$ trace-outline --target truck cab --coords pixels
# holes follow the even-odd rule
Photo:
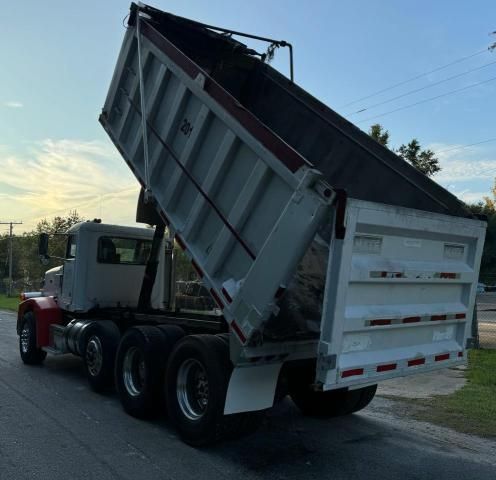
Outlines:
[[[112,225],[92,221],[78,223],[67,231],[67,240],[63,265],[46,271],[43,291],[44,295],[56,297],[59,307],[66,312],[82,313],[97,309],[121,308],[133,309],[137,307],[141,284],[152,243],[154,230],[150,228],[141,228]],[[157,274],[151,297],[151,306],[155,309],[169,309],[171,299],[171,285],[172,245],[168,240],[164,240],[160,249]]]

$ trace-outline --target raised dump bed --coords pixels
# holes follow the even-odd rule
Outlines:
[[[463,361],[467,341],[486,224],[473,218],[456,198],[260,60],[254,52],[238,42],[195,23],[148,7],[133,6],[119,58],[100,121],[188,256],[220,308],[232,331],[231,358],[236,366],[277,365],[269,374],[269,392],[254,400],[247,368],[234,369],[225,412],[265,408],[280,367],[284,361],[318,357],[317,380],[323,389],[370,384],[382,379]]]

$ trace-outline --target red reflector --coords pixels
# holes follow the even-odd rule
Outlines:
[[[231,302],[232,304],[232,299],[231,297],[225,288],[222,288],[222,292],[224,296],[230,304]]]
[[[458,357],[463,357],[463,355],[464,355],[462,351],[461,351],[459,352],[458,353]]]
[[[417,317],[419,316],[415,317],[409,317],[403,318],[402,323],[414,323],[419,322],[421,321],[421,317]]]
[[[212,297],[213,297],[217,304],[218,304],[219,308],[224,309],[224,305],[217,293],[216,293],[214,289],[210,289],[210,293]]]
[[[196,271],[200,277],[201,278],[203,278],[204,275],[203,272],[198,265],[193,259],[191,262],[193,267]]]
[[[235,321],[232,321],[231,326],[243,344],[246,343],[246,338],[240,327],[239,327]]]
[[[422,365],[425,364],[425,358],[418,358],[416,359],[410,360],[408,361],[408,365],[409,367],[412,366]]]
[[[182,239],[176,234],[175,237],[175,239],[178,244],[181,248],[182,250],[186,250],[186,247]]]
[[[464,313],[459,313],[455,315],[455,318],[458,319],[462,319],[466,318],[466,314]]]
[[[357,369],[353,369],[344,371],[341,373],[341,377],[343,378],[347,378],[347,377],[363,375],[364,371],[364,369],[363,368],[359,368]]]
[[[394,370],[397,368],[397,364],[395,363],[391,364],[389,364],[381,365],[377,366],[377,372],[382,372]]]
[[[370,321],[370,325],[373,326],[390,325],[391,323],[391,319],[376,319]]]
[[[435,356],[435,361],[441,361],[446,360],[450,358],[450,354],[448,353],[444,354],[443,354]]]
[[[456,279],[457,275],[456,273],[448,272],[441,272],[440,274],[440,278],[451,279]]]
[[[435,315],[431,316],[431,321],[435,321],[446,320],[447,318],[447,316],[445,315]]]

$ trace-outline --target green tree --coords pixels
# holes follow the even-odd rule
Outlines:
[[[64,257],[65,251],[66,235],[54,235],[64,233],[73,225],[84,220],[75,210],[67,216],[58,216],[51,219],[46,219],[39,221],[34,230],[15,237],[13,241],[13,276],[16,290],[36,290],[40,288],[45,271],[55,266],[60,265],[61,261],[55,258],[50,260],[48,265],[42,265],[39,260],[38,253],[38,235],[43,232],[50,234],[50,254],[54,256]],[[8,275],[8,234],[0,235],[0,278],[6,279]]]
[[[388,130],[385,130],[383,126],[379,124],[375,124],[370,127],[368,134],[373,138],[379,143],[384,146],[388,148],[389,139],[390,135]]]
[[[396,152],[400,157],[414,166],[418,170],[428,176],[431,176],[435,173],[441,170],[439,165],[439,161],[435,156],[434,152],[430,149],[424,150],[422,149],[418,140],[414,138],[407,144],[402,144]]]
[[[369,135],[382,145],[389,148],[404,160],[426,175],[431,176],[442,169],[439,164],[439,161],[432,150],[428,149],[422,149],[418,140],[414,138],[407,144],[402,144],[398,149],[390,148],[389,145],[390,136],[389,131],[379,124],[373,124],[368,131]]]

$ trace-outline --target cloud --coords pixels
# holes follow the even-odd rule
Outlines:
[[[434,151],[440,163],[441,171],[433,176],[433,179],[459,198],[466,202],[471,203],[477,202],[482,200],[484,196],[492,196],[491,189],[494,185],[494,181],[496,176],[496,152],[492,146],[484,145],[475,146],[467,148],[460,148],[464,145],[452,144],[435,143],[428,145],[428,148]]]
[[[24,106],[23,103],[16,101],[6,101],[8,102],[4,102],[4,106],[10,108],[21,108]]]
[[[4,149],[0,158],[0,218],[18,218],[23,220],[25,229],[30,231],[41,218],[50,218],[56,215],[64,215],[74,209],[87,218],[102,217],[104,222],[113,223],[134,224],[136,201],[139,189],[138,183],[111,144],[98,141],[62,140],[47,139],[29,146],[22,152]]]

